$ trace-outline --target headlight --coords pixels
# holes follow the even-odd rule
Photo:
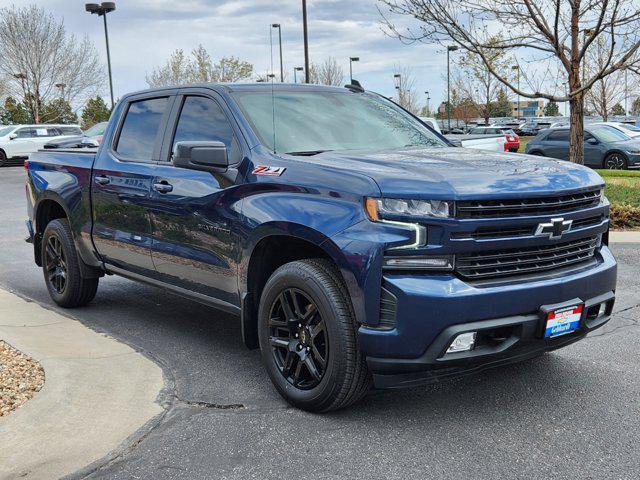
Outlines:
[[[451,202],[436,200],[415,200],[382,198],[384,199],[365,198],[365,208],[369,218],[373,221],[379,221],[386,218],[404,216],[428,217],[439,218],[450,218],[453,214],[453,205]]]

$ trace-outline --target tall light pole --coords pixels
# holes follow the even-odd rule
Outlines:
[[[67,85],[64,83],[57,83],[56,82],[55,87],[60,89],[61,91],[61,100],[64,100],[64,89],[65,89]]]
[[[394,84],[395,88],[398,92],[398,104],[402,105],[402,89],[401,91],[402,81],[401,74],[394,74]]]
[[[425,91],[426,98],[427,116],[431,116],[430,113],[430,95],[429,91]]]
[[[297,73],[298,71],[302,71],[305,69],[302,67],[294,67],[294,83],[297,83]]]
[[[450,87],[450,52],[458,50],[458,46],[454,45],[449,45],[451,46],[447,46],[447,104],[446,108],[447,112],[448,128],[449,132],[451,129],[451,113],[450,92],[451,88]]]
[[[112,111],[114,107],[114,99],[110,53],[109,41],[107,23],[106,14],[116,10],[115,2],[102,2],[101,4],[93,3],[89,3],[85,4],[85,10],[90,13],[103,17],[106,44],[106,48],[110,89],[111,107]]]
[[[355,62],[359,62],[361,58],[357,57],[350,57],[350,83],[353,83],[353,74],[352,63]]]
[[[517,96],[517,114],[516,116],[519,120],[521,116],[520,113],[520,92],[519,94],[520,88],[520,69],[519,65],[514,65],[513,67],[512,65],[512,70],[517,71],[517,87],[518,91]]]
[[[272,24],[272,28],[278,28],[279,46],[280,68],[280,72],[281,82],[284,82],[283,56],[282,38],[281,25],[279,24]]]
[[[629,70],[625,69],[625,76],[624,80],[625,84],[624,89],[624,102],[625,118],[628,114],[628,103],[627,105],[628,97],[628,71]]]
[[[308,32],[307,9],[307,4],[306,0],[302,0],[303,20],[303,26],[304,46],[305,64],[304,68],[305,74],[305,83],[310,83],[310,72],[308,44]]]

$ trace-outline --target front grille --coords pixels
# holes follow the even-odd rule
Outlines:
[[[494,200],[472,201],[461,201],[456,204],[457,218],[488,218],[522,216],[551,215],[570,212],[599,205],[602,190],[598,189],[582,193],[527,199]]]
[[[600,236],[549,245],[526,248],[492,251],[469,254],[459,254],[456,258],[456,272],[461,276],[470,280],[482,280],[519,275],[533,275],[551,271],[591,260],[600,244]]]
[[[468,239],[485,240],[529,236],[534,236],[538,224],[530,226],[502,227],[492,228],[481,228],[473,232],[456,232],[452,234],[452,239]],[[574,220],[572,224],[572,230],[598,225],[603,221],[604,217],[602,214],[581,219]]]

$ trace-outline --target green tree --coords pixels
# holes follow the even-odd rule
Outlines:
[[[621,116],[626,115],[626,113],[624,109],[620,103],[618,103],[614,105],[611,111],[611,115],[617,116]]]
[[[74,124],[78,122],[78,118],[76,114],[72,109],[68,101],[58,98],[46,103],[43,108],[41,116],[41,121],[44,123],[51,123]]]
[[[492,103],[491,116],[496,117],[510,117],[512,114],[512,108],[511,103],[504,89],[501,89],[498,93],[496,101]]]
[[[633,102],[631,108],[631,115],[638,116],[640,116],[640,97],[637,97]]]
[[[4,104],[2,122],[6,124],[20,124],[31,123],[32,119],[29,114],[23,103],[19,103],[12,97],[7,97]]]
[[[109,120],[111,112],[104,101],[101,96],[97,96],[89,100],[86,105],[82,114],[82,128],[86,130],[97,123]]]
[[[544,110],[544,115],[547,116],[560,116],[558,104],[556,102],[550,101],[545,105]]]

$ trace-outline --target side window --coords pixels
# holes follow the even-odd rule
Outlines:
[[[473,128],[475,129],[470,129],[472,130],[468,133],[471,134],[481,134],[482,132],[482,130],[477,128]]]
[[[30,138],[35,137],[35,131],[31,129],[27,128],[23,128],[16,131],[17,138]]]
[[[57,128],[47,128],[47,135],[45,136],[51,137],[60,136],[61,134],[59,129]]]
[[[172,146],[173,152],[177,142],[186,141],[218,141],[224,143],[227,149],[230,164],[236,163],[239,159],[239,147],[234,138],[233,128],[224,112],[217,102],[205,97],[189,96],[185,100],[179,118]]]
[[[164,97],[132,102],[129,106],[123,123],[115,150],[119,154],[127,158],[145,160],[151,160],[152,158],[157,136],[161,126],[163,114],[164,114],[168,104],[168,98]]]
[[[546,140],[553,141],[569,141],[569,131],[567,130],[557,130],[553,131],[548,135]]]

